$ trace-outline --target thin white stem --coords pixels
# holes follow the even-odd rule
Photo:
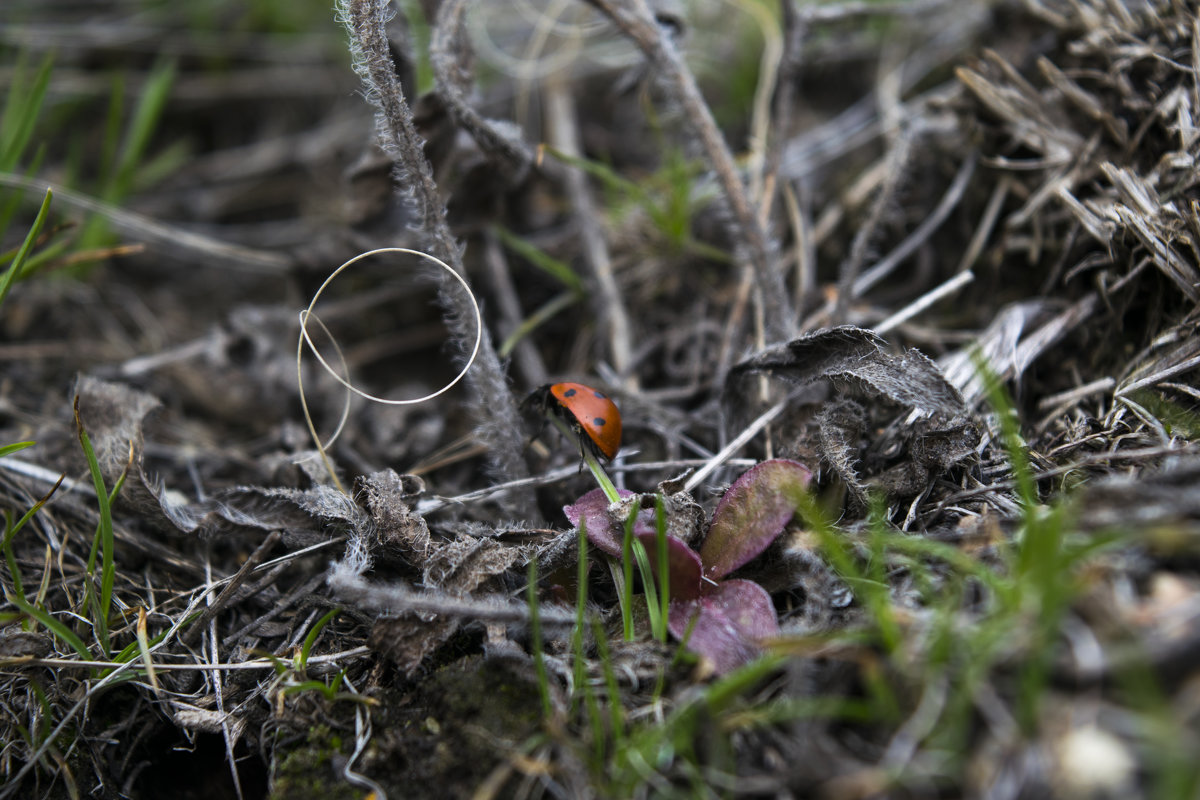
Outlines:
[[[684,486],[684,490],[689,492],[693,490],[716,469],[720,466],[733,454],[782,413],[787,404],[787,397],[773,406],[757,418],[723,449],[716,454],[699,470],[691,476]]]

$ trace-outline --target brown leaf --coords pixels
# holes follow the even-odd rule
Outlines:
[[[769,348],[732,368],[726,386],[727,392],[749,374],[765,372],[798,385],[805,385],[823,379],[830,380],[846,394],[873,399],[882,398],[913,409],[925,417],[938,412],[950,416],[966,414],[967,410],[958,391],[948,383],[936,365],[925,355],[912,348],[896,356],[885,351],[886,341],[871,331],[853,326],[839,326],[798,338],[786,344]]]
[[[410,563],[421,563],[428,555],[431,547],[430,534],[424,519],[413,510],[407,501],[424,490],[423,482],[415,476],[401,476],[390,468],[359,479],[359,488],[365,496],[365,505],[372,518],[379,541],[383,546],[397,548]]]
[[[972,458],[981,435],[962,396],[928,357],[912,348],[895,355],[885,349],[886,342],[873,332],[852,326],[840,326],[804,336],[784,345],[771,347],[731,369],[725,389],[727,403],[749,393],[743,390],[747,377],[764,372],[803,387],[827,382],[834,390],[834,397],[825,401],[817,416],[816,442],[798,441],[793,447],[798,450],[815,449],[860,501],[866,498],[868,479],[890,496],[911,496],[920,492],[930,478]]]

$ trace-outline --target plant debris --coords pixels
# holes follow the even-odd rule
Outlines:
[[[1196,797],[1200,792],[1197,656],[1200,648],[1200,31],[1195,4],[1170,0],[914,0],[902,3],[518,2],[338,0],[337,15],[261,2],[78,6],[15,0],[0,10],[6,99],[0,122],[0,499],[6,523],[0,550],[0,800],[21,797],[913,797]],[[579,383],[619,406],[622,437],[603,437],[608,474],[559,437],[530,438],[518,401],[536,387]],[[341,263],[379,248],[413,249],[444,262],[365,260],[322,295],[300,341],[300,311]],[[341,379],[380,398],[431,396],[474,358],[463,381],[424,405],[372,405],[347,394]]]

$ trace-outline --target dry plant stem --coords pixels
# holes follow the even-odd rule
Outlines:
[[[755,298],[753,319],[754,347],[760,350],[766,347],[764,324],[760,293],[754,283],[752,270],[748,266],[743,269],[743,276],[729,320],[724,332],[721,355],[719,362],[718,381],[722,381],[728,369],[728,358],[733,351],[733,334],[736,329],[734,320],[740,321],[744,315],[747,302],[752,294]],[[759,375],[757,383],[758,401],[765,404],[769,399],[770,386],[766,375]],[[764,440],[764,457],[769,460],[773,457],[773,441],[770,428],[767,425]]]
[[[645,0],[587,0],[610,18],[646,55],[655,67],[664,73],[666,80],[712,167],[732,212],[742,247],[754,270],[757,285],[761,292],[768,341],[782,341],[790,337],[794,327],[793,315],[780,271],[775,268],[766,232],[760,224],[736,169],[733,157],[692,75],[672,41],[655,22]]]
[[[492,496],[515,488],[550,485],[573,478],[579,474],[578,468],[574,466],[557,468],[541,475],[509,484],[495,485],[461,495],[449,498],[435,497],[419,501],[416,510],[418,514],[424,516],[444,508],[484,500]],[[641,472],[679,471],[693,467],[700,467],[709,463],[709,459],[672,459],[674,460],[615,464],[609,466],[615,473],[622,474]],[[725,464],[746,469],[759,463],[759,459],[728,459]]]
[[[180,638],[185,644],[193,646],[214,616],[229,604],[236,592],[255,568],[280,539],[282,535],[277,531],[273,531],[251,554],[239,570],[229,581],[211,604],[207,606],[204,612]]]
[[[989,199],[979,224],[958,266],[958,271],[967,271],[973,266],[983,249],[994,228],[1004,201],[1011,189],[1012,181],[1011,176],[1005,175],[998,182]]]
[[[225,684],[225,676],[222,671],[217,671],[212,674],[212,682],[216,700],[217,709],[221,715],[221,728],[226,751],[226,757],[237,798],[243,800],[244,796],[242,789],[234,751],[234,738],[230,724],[230,715],[226,711],[223,688]],[[220,659],[216,622],[216,618],[209,618],[209,634],[212,662],[217,664]]]
[[[532,149],[513,137],[507,136],[481,115],[467,102],[463,87],[469,77],[464,67],[471,59],[467,50],[465,30],[465,12],[468,0],[443,0],[438,11],[430,43],[430,62],[438,90],[455,122],[470,134],[486,153],[499,161],[511,179],[521,180],[535,160]]]
[[[1033,473],[1032,477],[1035,482],[1056,478],[1079,470],[1089,466],[1114,463],[1135,463],[1146,462],[1166,456],[1195,456],[1200,454],[1200,448],[1193,444],[1178,445],[1173,443],[1134,450],[1100,452],[1083,457],[1067,464]],[[945,498],[939,504],[939,508],[944,508],[969,498],[1012,490],[1016,488],[1018,482],[1014,479],[1006,479],[960,491]]]
[[[745,317],[746,308],[748,304],[752,280],[745,273],[738,285],[737,291],[722,329],[721,342],[716,368],[714,372],[714,383],[719,385],[723,382],[735,353],[739,350],[736,340],[736,335]],[[748,266],[743,273],[749,272]]]
[[[785,145],[780,170],[781,180],[791,180],[809,176],[823,167],[837,162],[846,154],[873,141],[882,131],[882,123],[877,113],[876,91],[872,90],[832,120],[789,140]],[[943,32],[929,46],[909,56],[891,71],[899,78],[900,92],[907,92],[934,70],[958,58],[961,51],[958,43],[977,32],[978,26],[966,20]],[[946,82],[923,92],[901,104],[901,114],[906,117],[913,117],[932,104],[944,103],[963,94],[959,82]]]
[[[936,727],[941,718],[948,696],[949,680],[943,675],[932,681],[926,686],[916,710],[912,714],[899,728],[892,737],[883,755],[882,762],[892,769],[900,770],[911,761],[920,744]]]
[[[685,484],[684,490],[690,492],[700,485],[710,474],[729,459],[731,455],[743,446],[759,432],[783,412],[789,402],[787,397],[767,410],[752,422],[733,440],[704,464],[704,466],[691,476]]]
[[[785,202],[795,242],[796,258],[795,307],[801,314],[818,290],[816,274],[817,263],[810,208],[810,204],[806,201],[803,206],[790,185],[784,185]],[[801,185],[800,189],[807,201],[807,194]]]
[[[217,710],[221,715],[221,729],[226,751],[226,756],[231,775],[236,796],[240,800],[244,799],[233,750],[233,740],[224,701],[223,688],[225,684],[225,675],[217,670],[211,676],[210,680],[215,697]],[[215,616],[215,612],[207,615],[207,625],[200,630],[207,632],[207,645],[201,648],[201,653],[210,653],[212,663],[220,663],[220,655]],[[206,612],[213,610],[216,605],[216,600],[210,591],[205,591]],[[206,580],[211,587],[212,582],[211,559],[205,558]],[[238,576],[234,576],[228,586],[239,582]],[[187,641],[180,639],[186,645]]]
[[[302,583],[277,602],[269,611],[253,620],[234,633],[227,636],[222,640],[222,646],[229,648],[235,646],[245,635],[289,609],[302,598],[312,594],[324,581],[324,575],[315,575],[307,581]],[[287,565],[280,565],[281,568]]]
[[[632,352],[629,318],[614,274],[608,248],[597,221],[599,216],[582,170],[568,165],[564,171],[565,186],[576,223],[579,227],[583,248],[583,256],[593,276],[599,291],[592,299],[597,315],[605,321],[609,336],[609,346],[614,368],[628,390],[637,391],[636,377],[631,374]],[[575,106],[569,88],[560,80],[552,78],[546,83],[544,94],[551,141],[554,147],[568,156],[576,158],[581,156]]]
[[[888,207],[892,204],[910,154],[913,137],[912,129],[907,127],[899,132],[886,157],[884,181],[871,205],[868,216],[855,235],[848,258],[840,265],[837,297],[833,318],[835,323],[845,322],[848,306],[860,293],[858,287],[860,274],[873,238],[877,235]]]
[[[1080,386],[1040,399],[1037,406],[1039,410],[1053,409],[1058,406],[1073,406],[1082,399],[1095,394],[1102,394],[1111,391],[1116,385],[1116,380],[1111,377],[1104,377]]]
[[[136,668],[142,662],[132,660],[114,666],[109,674],[95,683],[89,685],[86,694],[75,703],[42,741],[40,745],[29,757],[14,775],[6,776],[7,780],[0,788],[0,800],[12,797],[30,771],[40,764],[47,752],[55,743],[78,713],[87,706],[94,694],[102,688],[113,682],[126,671]]]
[[[767,169],[770,159],[768,153],[774,142],[773,132],[779,124],[772,116],[772,98],[777,93],[784,53],[783,35],[777,21],[765,5],[745,3],[742,10],[751,16],[759,26],[764,42],[759,64],[759,79],[755,88],[751,119],[750,148],[746,158],[749,184],[748,191],[751,201],[758,206],[759,225],[765,230],[770,215],[771,199],[774,193],[775,173]]]
[[[353,771],[352,767],[367,746],[372,741],[373,729],[370,712],[360,702],[355,708],[355,747],[349,759],[347,759],[342,769],[342,774],[348,781],[369,789],[368,797],[372,797],[378,800],[388,800],[386,793],[380,785],[366,776]],[[361,694],[348,677],[344,676],[342,682],[353,695],[357,696]]]
[[[1182,372],[1188,371],[1200,365],[1200,356],[1195,356],[1166,368],[1159,370],[1152,374],[1119,387],[1114,394],[1116,398],[1121,398],[1134,391],[1157,383]]]
[[[225,269],[269,275],[283,274],[291,267],[292,259],[281,254],[244,247],[208,237],[162,223],[139,214],[122,209],[50,182],[0,172],[0,186],[40,192],[53,191],[55,201],[103,216],[115,230],[153,245],[161,252],[179,260],[190,254],[192,262]]]
[[[522,311],[516,288],[513,282],[508,262],[495,234],[490,229],[484,233],[484,262],[487,268],[487,278],[502,321],[501,334],[506,337],[519,329],[522,321]],[[513,361],[528,386],[539,386],[548,382],[548,372],[539,352],[530,339],[526,337],[517,342],[512,351]]]
[[[796,88],[799,83],[803,45],[808,29],[805,18],[796,7],[796,0],[781,0],[782,30],[782,53],[777,63],[777,75],[774,81],[775,90],[763,166],[764,176],[773,178],[777,184],[784,143],[791,128],[795,102]],[[768,212],[772,202],[772,195],[764,195],[760,203]]]
[[[914,251],[945,221],[962,198],[978,163],[978,154],[973,150],[964,161],[954,179],[934,210],[922,223],[891,252],[870,269],[863,273],[853,284],[853,296],[859,296],[881,280]]]
[[[423,141],[416,130],[413,118],[400,85],[389,49],[386,26],[390,13],[384,0],[347,0],[345,20],[352,38],[351,47],[361,76],[367,85],[369,99],[378,107],[377,127],[383,148],[393,160],[398,171],[397,178],[406,189],[422,219],[421,231],[431,238],[437,256],[458,269],[461,265],[456,246],[445,222],[443,204],[434,181],[431,169],[422,151]]]
[[[155,669],[159,672],[204,672],[274,670],[279,662],[265,659],[253,659],[247,661],[212,663],[197,663],[179,664],[156,662]],[[59,669],[120,669],[137,668],[141,662],[124,662],[55,658],[22,658],[6,660],[3,664],[17,666],[44,666]],[[371,655],[372,651],[368,646],[362,646],[331,654],[310,656],[306,663],[308,667],[327,664],[334,665],[343,660]]]
[[[398,584],[372,585],[358,576],[336,573],[329,577],[329,586],[339,597],[353,602],[360,607],[382,611],[431,613],[486,622],[529,622],[529,609],[527,605],[447,595],[432,590],[414,591]],[[542,624],[567,627],[575,623],[575,612],[550,606],[540,609],[539,614]]]
[[[847,2],[838,4],[806,6],[802,12],[803,19],[810,23],[825,23],[845,20],[857,16],[895,16],[918,15],[941,9],[945,6],[951,6],[961,0],[907,0],[895,3],[883,3],[871,1]]]
[[[974,274],[968,271],[958,273],[953,277],[927,292],[904,308],[898,311],[874,327],[875,332],[882,335],[902,324],[947,296],[956,292],[974,280]]]
[[[357,70],[368,86],[369,95],[379,110],[377,125],[382,144],[396,166],[398,182],[413,196],[422,222],[421,231],[428,239],[434,255],[465,276],[460,250],[447,224],[444,204],[438,191],[409,107],[403,95],[390,53],[385,29],[388,4],[383,0],[345,0],[342,16],[350,32]],[[506,481],[527,476],[523,455],[522,424],[502,367],[485,326],[476,365],[466,376],[480,438],[489,445],[490,462],[496,474]],[[474,311],[449,277],[440,278],[441,301],[448,310],[447,325],[461,348],[473,340]],[[532,493],[520,492],[510,497],[513,512],[533,514],[536,506]]]

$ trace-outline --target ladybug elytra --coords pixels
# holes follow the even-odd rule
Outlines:
[[[620,446],[622,423],[620,413],[614,402],[603,392],[579,383],[564,382],[542,386],[530,395],[529,401],[546,411],[554,414],[574,430],[581,444],[590,448],[593,453],[608,460],[614,458]]]

